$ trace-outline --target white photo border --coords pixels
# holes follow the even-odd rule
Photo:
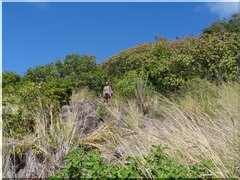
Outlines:
[[[2,51],[3,53],[2,48],[3,47],[2,40],[2,18],[3,14],[2,9],[2,4],[4,3],[19,2],[229,2],[238,2],[238,12],[240,15],[240,1],[238,0],[67,0],[69,1],[63,0],[0,0],[0,42],[1,40],[0,47],[1,51],[0,52],[0,73],[1,71],[0,78],[0,179],[2,179],[2,131],[2,106]]]

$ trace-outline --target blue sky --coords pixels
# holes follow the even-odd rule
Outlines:
[[[3,71],[9,70],[17,73],[23,75],[28,68],[33,68],[38,65],[43,65],[63,58],[68,54],[74,53],[95,55],[98,63],[117,53],[122,50],[132,47],[138,44],[155,41],[154,35],[163,36],[170,40],[176,38],[176,36],[183,37],[191,34],[191,36],[200,34],[202,29],[212,24],[212,22],[217,21],[224,17],[228,18],[233,13],[237,11],[237,4],[229,3],[3,3]]]

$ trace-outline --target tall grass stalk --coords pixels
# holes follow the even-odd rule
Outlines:
[[[82,144],[83,136],[79,130],[80,121],[77,118],[77,108],[75,108],[77,100],[87,91],[83,91],[80,95],[75,93],[72,97],[71,101],[72,111],[67,117],[67,119],[63,120],[60,114],[53,115],[54,107],[51,105],[47,107],[43,105],[41,99],[39,99],[38,104],[38,108],[33,107],[38,110],[32,111],[34,119],[35,124],[34,129],[34,133],[23,137],[21,140],[12,139],[8,138],[4,138],[4,160],[4,165],[3,170],[4,176],[9,176],[13,177],[18,178],[17,174],[14,174],[19,165],[12,158],[16,157],[22,154],[30,153],[29,158],[25,161],[28,163],[27,166],[33,163],[36,166],[26,169],[25,167],[25,177],[31,177],[30,172],[37,171],[36,174],[38,174],[38,178],[44,178],[52,175],[63,166],[63,158],[68,154],[70,150],[79,145]],[[41,163],[37,160],[36,156],[41,157]],[[8,171],[12,168],[12,172]],[[35,170],[31,169],[35,167]]]
[[[144,162],[143,156],[151,150],[151,145],[155,144],[165,144],[168,148],[167,153],[181,163],[197,163],[205,165],[208,160],[212,161],[212,167],[206,167],[209,173],[201,176],[210,175],[221,178],[240,177],[239,167],[240,161],[239,152],[240,134],[239,130],[240,124],[239,100],[240,84],[226,84],[221,86],[215,86],[200,88],[202,87],[196,87],[198,90],[197,98],[194,91],[186,93],[185,96],[174,101],[159,94],[154,96],[149,100],[151,117],[143,116],[139,111],[139,109],[135,102],[128,102],[123,106],[112,104],[111,113],[114,119],[118,119],[118,126],[113,125],[112,130],[111,137],[105,141],[112,141],[108,144],[120,144],[124,148],[126,153],[121,156],[140,156]],[[114,152],[114,146],[108,149],[109,153]],[[143,166],[143,170],[150,177],[152,176]],[[111,143],[114,139],[117,143]],[[125,113],[120,113],[124,110]]]

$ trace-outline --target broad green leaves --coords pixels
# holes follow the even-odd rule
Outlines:
[[[49,179],[66,178],[151,178],[186,178],[201,177],[202,174],[207,174],[212,167],[211,161],[207,163],[206,169],[204,165],[195,165],[185,166],[178,163],[172,159],[164,152],[164,148],[159,146],[154,148],[154,151],[153,151],[144,157],[144,161],[137,157],[127,157],[125,160],[124,166],[113,162],[105,162],[103,158],[100,155],[98,151],[94,151],[84,152],[82,149],[78,148],[72,151],[66,158],[67,166],[65,167],[54,176]]]

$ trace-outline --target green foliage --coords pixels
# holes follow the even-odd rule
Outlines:
[[[149,75],[148,80],[154,87],[158,91],[166,94],[178,91],[187,86],[199,78],[208,80],[218,84],[228,81],[234,81],[239,80],[240,64],[240,56],[239,19],[239,15],[234,14],[229,21],[217,22],[212,26],[207,29],[205,29],[204,34],[196,37],[187,37],[181,40],[167,41],[163,38],[158,38],[156,44],[148,44],[140,45],[126,50],[110,58],[102,64],[102,68],[112,79],[116,78],[114,86],[118,90],[120,95],[124,97],[132,97],[133,94],[134,84],[133,80],[135,75],[144,68],[145,74]]]
[[[170,47],[168,47],[168,44],[166,40],[161,38],[159,39],[158,40],[151,50],[151,52],[150,52],[153,57],[159,60],[167,58],[171,56],[172,55],[172,51]]]
[[[144,66],[144,70],[149,73],[149,81],[155,86],[158,91],[166,92],[170,91],[174,91],[178,90],[183,86],[189,83],[194,77],[194,70],[191,64],[193,60],[191,56],[187,55],[175,55],[166,59],[156,62],[152,62],[148,63]]]
[[[122,97],[126,99],[136,98],[137,97],[136,90],[138,86],[140,81],[146,81],[147,83],[148,77],[141,71],[142,72],[133,71],[129,71],[120,79],[115,79],[114,85],[114,89],[116,89],[115,93]],[[144,94],[143,95],[145,96],[150,94],[153,90],[153,88],[151,84],[149,83],[147,84],[145,84]]]
[[[33,129],[32,125],[33,125],[31,120],[29,119],[25,119],[23,116],[23,112],[20,108],[18,111],[14,113],[10,113],[4,112],[2,116],[3,120],[4,118],[3,129],[3,136],[6,137],[19,138],[23,135],[26,134],[31,133]]]
[[[70,94],[73,88],[73,84],[71,82],[61,79],[56,79],[50,82],[42,83],[37,84],[32,82],[24,82],[19,84],[15,86],[7,87],[3,89],[3,115],[4,121],[3,125],[4,129],[3,133],[5,137],[14,137],[18,138],[33,131],[34,123],[35,123],[34,119],[43,114],[47,116],[42,118],[44,118],[53,116],[58,118],[58,114],[60,106],[64,104],[68,104]]]
[[[208,169],[212,167],[211,162],[208,162],[208,166],[202,165],[197,165],[185,166],[178,163],[172,159],[165,153],[162,151],[165,150],[161,147],[155,147],[154,151],[153,151],[144,157],[145,160],[144,163],[137,157],[129,157],[125,159],[125,164],[123,165],[117,164],[113,162],[106,163],[97,150],[88,152],[84,152],[82,149],[78,148],[72,151],[65,159],[67,161],[67,165],[62,170],[57,173],[49,179],[66,178],[150,178],[148,177],[157,178],[179,178],[200,177],[208,173]],[[145,173],[147,169],[148,173]]]
[[[223,34],[205,35],[198,39],[198,43],[196,45],[191,51],[194,60],[194,64],[195,70],[198,76],[203,79],[205,78],[213,82],[232,81],[237,80],[239,73],[239,68],[238,63],[239,59],[240,39],[235,35],[227,34],[221,35]]]
[[[135,95],[136,82],[137,74],[134,70],[133,72],[129,72],[124,75],[121,79],[117,80],[116,85],[115,83],[114,89],[118,90],[115,92],[121,96],[121,97],[130,98],[134,97]]]
[[[80,56],[77,54],[70,54],[72,55],[67,55],[64,60],[63,65],[62,71],[59,72],[64,76],[62,77],[69,77],[70,79],[72,78],[81,76],[81,74],[94,70],[95,70],[96,66],[95,56],[86,55]]]
[[[13,72],[7,71],[6,71],[2,73],[2,87],[5,87],[11,85],[11,86],[15,85],[21,81],[21,76]]]
[[[75,86],[71,81],[64,80],[60,78],[56,79],[47,83],[43,83],[42,85],[42,89],[47,90],[49,91],[45,94],[49,96],[49,98],[56,100],[60,103],[61,106],[65,104],[68,104],[70,99],[70,96]]]
[[[204,29],[203,32],[203,33],[208,34],[218,33],[222,32],[225,33],[223,32],[236,33],[240,33],[240,18],[239,14],[233,14],[231,18],[228,22],[225,19],[221,22],[215,22],[209,27]]]
[[[151,169],[151,173],[154,179],[155,178],[187,178],[191,177],[192,178],[201,177],[206,174],[209,174],[209,169],[212,169],[213,167],[212,163],[210,161],[202,163],[203,164],[198,164],[186,166],[180,164],[174,160],[169,157],[166,153],[163,152],[164,148],[159,146],[155,146],[155,150],[149,154],[145,157],[146,161],[145,168],[147,168]]]
[[[100,69],[98,66],[96,69],[92,71],[85,74],[81,79],[80,83],[79,83],[81,87],[86,87],[92,90],[93,91],[97,92],[101,92],[104,84],[105,84],[107,78],[106,74],[103,73],[105,72],[100,71]]]
[[[139,45],[133,48],[128,49],[123,51],[116,55],[110,58],[106,61],[102,63],[102,69],[108,76],[112,78],[114,77],[121,78],[126,72],[136,70],[142,67],[145,62],[149,57],[148,56],[148,52],[151,50],[152,46],[150,43],[146,43],[148,44]]]
[[[30,68],[31,69],[28,69],[23,78],[24,81],[29,81],[37,83],[44,82],[48,82],[58,77],[58,73],[57,69],[55,65],[51,63],[43,66],[38,66],[34,69]]]
[[[96,60],[95,56],[86,55],[80,56],[77,54],[72,54],[66,56],[63,63],[59,60],[55,63],[59,73],[59,76],[64,78],[71,82],[73,82],[76,86],[77,87],[87,87],[92,90],[97,91],[95,92],[100,91],[102,87],[101,87],[104,83],[106,76],[100,69],[100,67],[96,64]]]
[[[18,106],[14,104],[8,104],[7,106],[3,105],[3,120],[4,118],[3,127],[3,136],[6,137],[10,137],[19,138],[23,135],[29,133],[30,133],[32,128],[29,126],[31,122],[31,120],[30,119],[26,119],[23,115],[24,114],[23,109]]]
[[[100,68],[96,63],[96,59],[94,56],[86,55],[71,54],[66,56],[63,62],[61,60],[57,60],[55,64],[51,63],[43,66],[38,66],[34,69],[28,69],[23,78],[24,81],[28,81],[38,83],[56,81],[56,79],[63,79],[70,82],[67,83],[74,83],[75,88],[76,87],[87,87],[92,90],[99,91],[101,85],[105,83],[104,82],[106,78],[105,74],[101,71],[100,72]]]
[[[11,86],[4,88],[3,89],[3,120],[4,118],[3,125],[3,136],[6,137],[10,137],[19,138],[23,135],[32,132],[32,128],[33,124],[32,119],[30,114],[31,110],[32,97],[36,98],[38,94],[37,92],[32,92],[28,94],[29,90],[35,88],[34,83],[28,83],[26,84],[19,84],[15,86]],[[25,95],[20,93],[24,88],[26,93],[25,96],[29,97],[31,101],[25,102],[25,97],[20,95]],[[30,109],[25,109],[28,108]]]
[[[19,105],[26,110],[27,113],[33,114],[37,113],[42,109],[50,107],[51,105],[58,106],[59,104],[58,100],[57,99],[57,95],[55,96],[53,95],[54,89],[53,89],[45,83],[39,84],[37,84],[29,82],[26,82],[18,86],[17,94],[19,98]]]
[[[107,109],[105,105],[104,104],[100,104],[97,111],[97,116],[100,120],[104,120],[107,115]]]
[[[73,82],[77,83],[79,79],[80,80],[83,80],[85,74],[94,71],[96,68],[95,56],[91,56],[85,55],[81,56],[77,54],[70,54],[72,55],[67,55],[64,60],[63,63],[61,61],[57,61],[55,65],[56,65],[60,76],[65,78]]]
[[[204,35],[194,38],[188,38],[181,40],[169,42],[163,41],[158,42],[152,53],[151,58],[144,64],[144,70],[149,73],[149,80],[155,87],[158,91],[165,92],[173,92],[187,86],[193,82],[196,78],[207,79],[212,82],[220,83],[224,81],[234,81],[238,79],[239,73],[239,58],[240,40],[238,35],[226,33],[222,34],[218,34],[213,34]]]

